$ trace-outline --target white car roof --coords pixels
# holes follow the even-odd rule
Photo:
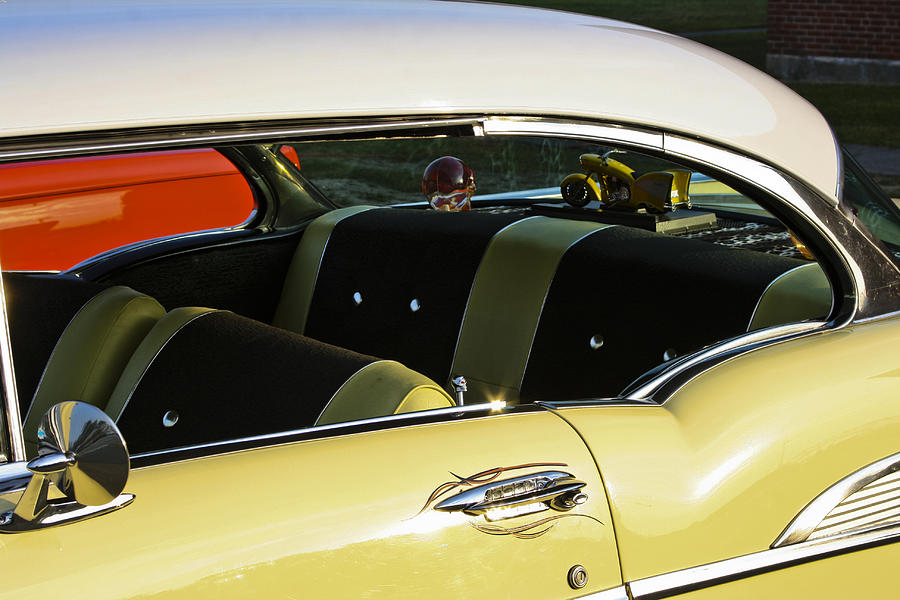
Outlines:
[[[739,149],[777,165],[833,197],[838,184],[839,162],[833,134],[824,119],[809,103],[775,80],[736,59],[677,36],[621,22],[569,13],[489,4],[419,0],[312,1],[160,0],[7,0],[0,4],[0,61],[0,137],[161,125],[317,117],[475,113],[539,114],[620,121],[685,133]]]

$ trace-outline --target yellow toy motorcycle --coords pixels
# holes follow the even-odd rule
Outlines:
[[[614,208],[634,211],[643,208],[652,213],[661,213],[683,206],[689,208],[690,202],[688,194],[691,172],[687,170],[676,169],[647,173],[638,177],[630,167],[610,157],[614,150],[601,155],[595,154],[581,154],[580,163],[586,173],[571,174],[564,178],[561,184],[562,198],[572,206],[581,208],[593,201],[600,201],[600,210]]]

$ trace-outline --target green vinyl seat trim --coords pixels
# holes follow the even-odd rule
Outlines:
[[[395,361],[381,360],[369,364],[355,373],[336,391],[314,423],[317,426],[410,412],[456,406],[454,400],[439,386],[429,378]]]
[[[760,297],[749,324],[748,331],[753,331],[777,325],[806,320],[827,317],[832,307],[832,291],[826,275],[817,263],[809,263],[787,271],[772,281]]]
[[[200,307],[183,307],[174,309],[161,317],[149,331],[137,347],[121,372],[121,376],[115,386],[105,407],[105,413],[116,422],[120,417],[132,395],[144,374],[167,342],[182,328],[195,319],[215,311],[215,309]]]
[[[451,371],[452,376],[463,375],[468,383],[467,403],[498,401],[517,402],[544,302],[560,261],[570,247],[584,238],[611,225],[584,221],[575,221],[537,216],[517,221],[497,233],[490,242],[477,272],[461,327]]]
[[[166,312],[155,299],[123,286],[115,286],[101,292],[85,303],[68,324],[57,342],[45,368],[23,423],[23,429],[27,456],[32,457],[37,455],[37,433],[41,418],[50,407],[60,402],[74,400],[105,409],[114,388],[133,353],[150,330]]]
[[[300,241],[290,264],[272,325],[298,333],[304,333],[309,310],[312,300],[322,260],[333,230],[338,223],[346,218],[373,208],[373,206],[352,206],[331,211],[317,218],[308,225]]]

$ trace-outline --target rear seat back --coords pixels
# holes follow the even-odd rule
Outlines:
[[[353,208],[326,214],[312,224],[304,235],[290,269],[273,324],[322,341],[363,353],[391,358],[443,384],[448,381],[460,327],[474,278],[487,245],[496,233],[521,217],[517,215],[445,213],[407,209],[363,209]]]
[[[464,375],[469,383],[467,402],[570,399],[615,395],[640,374],[664,361],[745,332],[758,303],[768,315],[778,293],[764,292],[780,275],[807,263],[802,261],[618,226],[543,217],[389,209],[369,210],[357,208],[327,214],[314,223],[303,239],[317,242],[300,246],[284,289],[275,325],[303,332],[315,338],[359,351],[400,360],[446,385],[451,376]],[[808,310],[789,311],[791,320],[813,317],[822,303],[819,292]],[[309,306],[300,320],[291,318],[295,306]],[[754,323],[778,324],[778,317],[753,319]]]
[[[712,343],[744,333],[754,308],[769,283],[785,272],[802,265],[805,261],[659,234],[626,227],[613,227],[592,235],[571,248],[561,262],[548,291],[521,390],[522,398],[552,400],[596,397],[599,391],[612,396],[647,370],[671,358],[692,352]]]
[[[320,424],[454,405],[452,399],[435,383],[393,361],[384,361],[317,341],[225,311],[200,308],[178,308],[161,319],[137,349],[111,396],[106,412],[117,422],[132,452],[136,453],[297,429]]]

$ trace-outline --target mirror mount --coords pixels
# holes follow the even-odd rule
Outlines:
[[[110,418],[98,408],[81,402],[65,402],[54,406],[44,415],[38,432],[39,442],[38,457],[30,461],[26,467],[34,474],[14,509],[0,514],[0,533],[18,533],[75,522],[114,511],[131,503],[135,495],[121,493],[125,486],[130,468],[127,449],[120,433]],[[57,499],[49,499],[51,482],[64,497]]]

